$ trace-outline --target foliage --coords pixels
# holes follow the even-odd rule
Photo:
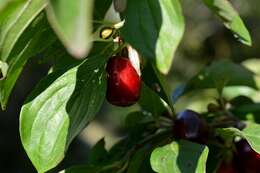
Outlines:
[[[257,116],[260,112],[259,104],[251,98],[239,95],[230,99],[225,97],[225,89],[231,86],[245,86],[258,91],[260,84],[259,72],[254,72],[249,66],[225,60],[212,61],[186,82],[182,84],[171,93],[165,83],[166,77],[170,70],[178,47],[183,37],[185,28],[185,21],[181,6],[180,0],[140,0],[115,0],[116,8],[120,13],[112,10],[112,17],[106,12],[114,9],[112,0],[67,1],[63,0],[1,0],[0,5],[0,99],[2,110],[6,109],[9,97],[26,63],[31,59],[42,58],[44,62],[51,64],[50,71],[38,84],[28,97],[21,108],[20,119],[20,134],[23,146],[32,163],[39,173],[45,173],[58,166],[65,156],[69,146],[75,137],[92,121],[104,102],[107,90],[107,81],[106,64],[109,58],[115,55],[122,56],[126,48],[130,46],[136,50],[141,60],[141,68],[142,90],[138,104],[140,109],[127,115],[125,128],[127,135],[107,151],[103,138],[91,149],[89,163],[68,168],[64,167],[63,173],[111,173],[118,172],[135,173],[139,172],[146,173],[154,172],[163,173],[204,173],[208,170],[217,171],[219,164],[211,164],[211,154],[219,150],[221,154],[216,156],[215,162],[220,163],[228,157],[232,159],[237,138],[242,138],[246,139],[254,151],[260,153],[260,139],[258,135],[260,130],[260,121]],[[197,94],[199,90],[215,89],[218,94],[213,103],[206,105],[207,111],[197,115],[205,122],[209,132],[205,142],[194,143],[189,137],[180,139],[176,135],[174,126],[178,115],[174,106],[181,98],[189,93]],[[214,15],[218,16],[225,27],[230,30],[239,41],[246,46],[251,46],[252,42],[250,34],[238,13],[229,1],[223,0],[203,0],[202,2]],[[179,130],[186,134],[185,128]],[[249,113],[253,118],[248,118]]]

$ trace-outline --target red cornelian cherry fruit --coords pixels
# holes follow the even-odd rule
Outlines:
[[[129,106],[134,104],[139,100],[141,88],[141,79],[136,70],[133,66],[128,58],[119,56],[114,56],[109,59],[109,60],[107,64],[106,69],[108,77],[107,78],[107,88],[106,97],[109,103],[110,103],[117,106]]]

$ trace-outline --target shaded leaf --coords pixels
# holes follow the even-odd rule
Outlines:
[[[182,141],[178,142],[173,142],[170,144],[155,149],[152,153],[150,161],[151,161],[152,168],[155,172],[162,173],[171,173],[169,172],[176,173],[206,173],[206,162],[208,154],[208,150],[207,146],[204,146],[199,144],[193,143],[186,141]]]
[[[105,148],[105,141],[103,137],[101,140],[96,143],[98,144],[94,144],[96,145],[91,149],[89,159],[89,163],[92,164],[98,164],[105,160],[107,158],[108,152]]]
[[[145,112],[151,113],[154,117],[158,117],[162,115],[163,112],[167,111],[167,109],[161,98],[152,90],[143,83],[142,85],[142,89],[141,96],[138,103]]]
[[[181,6],[178,0],[156,0],[152,1],[146,0],[142,1],[136,0],[127,1],[127,7],[124,13],[125,20],[125,24],[122,30],[123,37],[128,42],[136,49],[140,52],[143,57],[148,58],[154,58],[156,62],[157,67],[159,71],[165,74],[169,72],[175,52],[183,35],[184,31],[184,19],[182,13]]]
[[[150,153],[149,148],[144,147],[136,151],[134,155],[132,157],[129,162],[129,167],[128,165],[127,173],[137,173],[144,172],[144,170],[142,170],[142,165],[143,165],[146,158]]]
[[[63,158],[66,151],[69,145],[76,135],[80,133],[83,128],[92,120],[102,104],[105,96],[106,85],[104,71],[104,65],[107,59],[102,56],[93,56],[85,60],[84,63],[69,70],[63,74],[57,71],[41,81],[23,106],[20,115],[20,133],[23,145],[30,159],[37,169],[39,173],[45,172],[56,166]]]
[[[133,112],[127,115],[127,117],[125,119],[125,127],[129,129],[129,130],[133,129],[134,130],[141,130],[138,127],[144,128],[144,125],[148,123],[154,122],[154,119],[151,114],[145,112],[137,111],[135,112]]]
[[[231,109],[232,113],[236,116],[240,118],[238,119],[245,120],[250,120],[254,122],[260,123],[260,116],[259,118],[260,110],[260,103],[250,103],[242,105],[241,105],[237,107],[236,107],[233,109]]]
[[[101,20],[101,22],[104,18],[107,11],[111,5],[112,4],[112,0],[96,0],[94,1],[95,5],[94,3],[95,8],[94,13],[94,19],[97,20]]]
[[[92,16],[93,0],[87,0],[89,1],[81,0],[76,1],[58,0],[51,0],[47,8],[47,14],[50,22],[53,28],[56,32],[58,36],[65,46],[70,53],[74,56],[78,58],[85,58],[88,53],[91,47],[92,39],[91,35],[92,31]]]
[[[211,11],[218,16],[219,16],[226,28],[227,28],[233,32],[234,36],[238,38],[239,41],[246,45],[252,46],[251,45],[252,43],[250,34],[249,33],[244,23],[237,12],[233,7],[231,3],[227,0],[203,0],[204,3],[208,6]]]
[[[232,106],[237,107],[243,106],[246,105],[252,104],[254,103],[252,99],[248,97],[241,95],[239,96],[238,96],[234,98],[229,101]]]
[[[173,110],[172,101],[169,96],[168,94],[168,90],[166,88],[164,79],[165,79],[163,75],[162,76],[154,66],[152,63],[147,63],[143,70],[142,71],[142,78],[145,84],[150,88],[162,99],[167,103],[169,107]]]

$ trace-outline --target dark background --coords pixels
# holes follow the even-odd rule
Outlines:
[[[247,1],[237,0],[231,1],[238,10],[246,24],[251,34],[253,41],[253,47],[248,47],[236,41],[236,40],[229,31],[225,29],[218,19],[213,16],[201,1],[193,1],[183,0],[182,2],[186,20],[186,29],[184,38],[174,60],[172,70],[167,79],[169,85],[173,90],[178,83],[185,81],[200,70],[204,66],[212,61],[217,59],[228,58],[236,62],[240,62],[246,59],[253,58],[259,58],[260,54],[260,34],[257,33],[260,31],[260,0],[254,0]],[[19,136],[19,112],[24,100],[40,79],[47,74],[48,69],[48,65],[38,64],[37,57],[35,57],[27,64],[22,74],[17,83],[8,105],[8,109],[4,112],[0,111],[0,173],[31,173],[36,172],[27,157],[22,147]],[[105,135],[109,147],[120,138],[121,134],[118,132],[126,114],[130,110],[136,109],[136,106],[125,109],[117,108],[105,103],[97,118],[93,124],[86,130],[72,143],[65,160],[60,167],[87,162],[89,148],[98,140]],[[177,105],[177,109],[182,109],[188,105],[188,101],[184,99],[184,101]]]

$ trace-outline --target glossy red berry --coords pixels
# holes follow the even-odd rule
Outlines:
[[[207,141],[208,135],[208,129],[205,122],[199,117],[199,114],[191,110],[186,110],[182,112],[180,112],[177,116],[177,118],[174,123],[173,129],[175,137],[183,139],[187,139],[192,141],[200,143],[204,143]]]
[[[108,101],[109,102],[114,105],[119,106],[129,106],[137,102],[140,96],[141,84],[141,79],[137,72],[133,66],[128,58],[115,56],[111,58],[110,58],[107,64],[106,70],[108,75],[107,82],[107,88],[106,97]]]

